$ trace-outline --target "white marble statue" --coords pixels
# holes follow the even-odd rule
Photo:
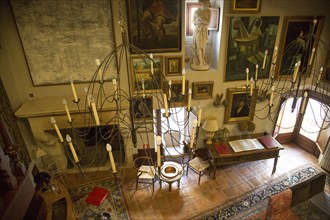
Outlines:
[[[198,2],[202,5],[195,11],[193,19],[194,25],[195,27],[193,33],[193,61],[191,65],[191,68],[195,70],[208,70],[210,65],[206,63],[205,58],[205,47],[208,40],[208,26],[210,22],[211,10],[210,12],[209,5],[209,0],[199,0]]]

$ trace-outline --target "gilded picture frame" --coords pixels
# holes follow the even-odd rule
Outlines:
[[[142,87],[142,82],[144,82],[144,92],[146,93],[150,93],[154,92],[159,91],[162,89],[162,82],[163,76],[162,78],[163,66],[163,56],[158,55],[154,55],[153,58],[153,75],[151,72],[151,63],[152,61],[149,56],[145,55],[141,56],[132,56],[131,59],[131,72],[132,84],[133,92],[142,92],[143,88]]]
[[[182,95],[182,80],[179,80],[175,81],[171,81],[171,89],[168,84],[164,85],[164,89],[166,94],[169,101],[169,107],[181,107],[186,106],[188,102],[188,98],[189,82],[188,80],[185,80],[185,95]],[[168,94],[172,93],[171,94],[171,95]]]
[[[212,98],[213,92],[213,86],[215,84],[211,81],[207,81],[209,82],[193,82],[192,85],[192,98],[195,99],[207,99]]]
[[[231,0],[231,13],[259,13],[261,9],[261,0]]]
[[[227,91],[227,98],[228,104],[225,108],[225,112],[224,123],[234,123],[240,121],[253,121],[255,108],[257,99],[257,89],[254,90],[254,95],[250,96],[249,97],[250,91],[251,90],[244,88],[246,87],[243,87],[239,88],[228,88]]]
[[[318,40],[319,39],[324,21],[324,16],[318,16],[316,25],[313,34],[317,37],[315,38],[308,37],[309,32],[315,18],[312,16],[288,16],[284,18],[283,28],[279,50],[280,51],[277,60],[278,64],[276,67],[276,77],[283,76],[293,75],[294,67],[295,63],[299,60],[304,58],[305,54],[310,54],[312,49],[308,47],[303,47],[307,49],[304,51],[302,45],[307,43],[307,38],[310,38],[313,42],[312,44],[314,48],[317,48]],[[300,68],[301,69],[307,69],[308,62],[304,62]],[[310,71],[307,71],[308,75],[310,74]],[[301,42],[298,44],[297,42]]]
[[[177,52],[181,51],[181,28],[182,0],[151,1],[149,0],[126,0],[127,4],[127,12],[129,36],[130,43],[142,50],[146,52],[160,53],[163,52]]]
[[[165,59],[165,75],[168,76],[177,76],[182,75],[182,60],[183,60],[182,56],[166,56]]]
[[[200,4],[195,2],[187,2],[186,5],[187,20],[186,25],[186,36],[192,36],[193,34],[194,25],[193,24],[193,19],[194,13],[200,6]],[[208,30],[217,31],[219,28],[219,23],[220,9],[218,8],[210,7],[211,15],[210,23],[208,26]]]

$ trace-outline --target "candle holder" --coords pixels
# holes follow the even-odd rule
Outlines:
[[[162,117],[168,118],[172,115],[170,114],[172,113],[168,112],[168,116],[167,117],[165,113],[161,114],[164,116]]]
[[[73,100],[73,103],[78,104],[80,102],[80,98],[78,98],[77,101]]]

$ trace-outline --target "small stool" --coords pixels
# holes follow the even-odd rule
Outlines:
[[[105,200],[109,193],[106,189],[95,186],[91,192],[90,192],[88,196],[85,200],[86,203],[94,205],[98,207],[100,211],[100,215],[99,213],[100,219],[110,219],[110,215],[108,213],[104,213],[104,212],[100,210],[100,206],[104,200]]]

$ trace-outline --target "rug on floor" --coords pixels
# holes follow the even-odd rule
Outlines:
[[[111,219],[129,219],[129,216],[121,189],[117,182],[112,178],[91,183],[77,187],[68,189],[70,193],[74,208],[75,214],[78,219],[88,220],[99,219],[98,216],[101,210],[102,211],[107,213],[111,215]],[[107,189],[109,192],[109,194],[99,207],[92,205],[86,203],[85,200],[89,194],[95,186]]]
[[[265,208],[267,204],[269,196],[273,195],[310,178],[321,172],[322,172],[319,168],[312,164],[306,164],[291,171],[272,180],[268,183],[260,187],[234,199],[230,200],[230,201],[203,214],[197,216],[192,219],[205,219],[209,220],[214,219],[243,219],[261,212],[265,212]]]

